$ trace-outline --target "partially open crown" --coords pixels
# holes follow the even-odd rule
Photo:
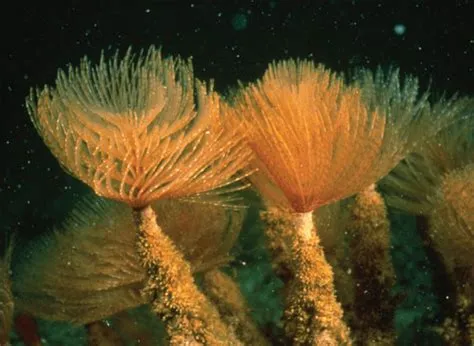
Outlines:
[[[108,61],[103,58],[96,67],[85,58],[78,68],[70,67],[67,72],[59,71],[55,89],[46,88],[31,95],[27,104],[34,124],[47,145],[66,170],[93,188],[97,194],[127,203],[135,207],[141,207],[156,199],[185,196],[210,190],[226,184],[233,175],[247,163],[249,155],[244,153],[239,136],[220,126],[220,101],[217,94],[203,84],[194,80],[191,64],[177,59],[161,57],[160,51],[152,47],[146,54],[134,55],[129,51],[121,60],[117,55]]]

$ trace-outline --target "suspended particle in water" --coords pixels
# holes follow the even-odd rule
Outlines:
[[[406,26],[403,24],[395,24],[393,28],[394,33],[399,36],[401,36],[405,34],[406,30]]]
[[[237,12],[233,17],[231,21],[232,26],[234,30],[239,31],[245,30],[247,28],[249,19],[248,16],[248,14],[244,12]]]

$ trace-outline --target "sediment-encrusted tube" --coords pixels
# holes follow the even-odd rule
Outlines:
[[[391,290],[395,281],[395,275],[390,256],[390,226],[384,201],[381,195],[375,189],[375,185],[371,186],[358,194],[351,207],[351,218],[348,225],[349,253],[352,272],[354,280],[354,291],[353,316],[350,322],[353,337],[357,345],[364,345],[370,341],[375,345],[392,345],[396,342],[393,330],[393,319],[395,307],[395,302],[391,294]]]
[[[340,303],[336,299],[333,280],[333,272],[324,255],[317,232],[313,223],[311,212],[305,213],[294,213],[275,208],[270,208],[262,214],[262,219],[272,230],[280,223],[285,227],[279,227],[287,253],[283,258],[289,262],[288,266],[294,275],[289,284],[286,300],[286,307],[284,315],[285,332],[291,338],[293,345],[351,345],[349,331],[342,319],[343,313]]]
[[[199,290],[194,282],[190,266],[156,222],[156,215],[151,206],[140,209],[135,209],[133,213],[137,231],[137,249],[142,261],[142,265],[147,269],[148,275],[143,292],[151,298],[151,306],[154,312],[163,320],[170,339],[170,345],[241,345],[231,330],[224,325],[216,309]]]
[[[251,318],[250,313],[250,309],[236,282],[228,275],[216,268],[205,273],[203,277],[203,290],[209,298],[216,306],[222,318],[235,332],[239,339],[243,341],[245,345],[252,345],[265,346],[269,344],[255,323]]]

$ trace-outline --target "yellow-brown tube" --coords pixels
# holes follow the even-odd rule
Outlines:
[[[280,235],[284,240],[287,250],[288,265],[294,276],[289,285],[284,316],[285,332],[291,338],[293,345],[351,345],[349,331],[342,319],[343,313],[341,306],[336,299],[333,280],[333,272],[324,255],[317,232],[312,219],[312,213],[294,213],[275,208],[270,208],[262,214],[264,222],[274,226],[280,223],[284,224]]]
[[[156,222],[156,215],[151,206],[140,209],[135,209],[133,213],[134,219],[137,229],[137,250],[148,273],[143,294],[150,294],[152,299],[151,305],[154,312],[165,322],[165,326],[169,336],[171,345],[237,345],[241,344],[233,334],[222,322],[216,309],[197,288],[194,282],[190,266]]]
[[[395,280],[395,275],[391,261],[390,252],[390,226],[384,201],[381,195],[375,189],[375,185],[371,186],[357,195],[351,209],[351,219],[348,224],[349,254],[354,284],[353,317],[350,322],[355,343],[359,345],[365,345],[370,340],[374,340],[372,344],[381,345],[394,345],[395,337],[392,326],[395,307],[395,302],[390,293]]]
[[[216,306],[222,318],[231,328],[239,338],[246,345],[252,345],[265,346],[270,345],[256,325],[252,320],[250,314],[250,309],[237,284],[230,276],[218,269],[213,269],[206,272],[203,277],[203,290],[209,298]]]

